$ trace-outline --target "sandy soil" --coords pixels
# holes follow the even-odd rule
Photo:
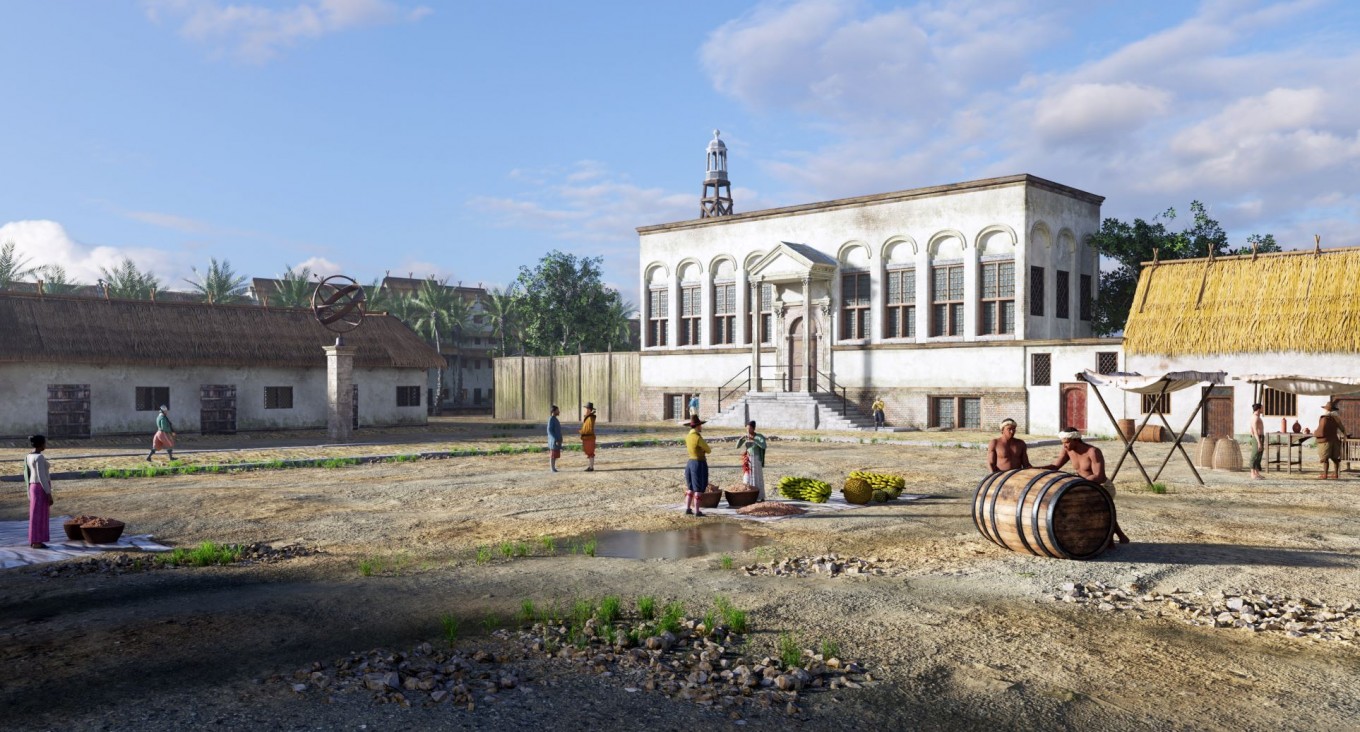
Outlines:
[[[768,481],[790,473],[840,482],[851,469],[884,469],[909,475],[907,490],[932,498],[742,528],[767,546],[735,556],[737,563],[826,552],[883,558],[902,571],[892,578],[755,578],[720,566],[717,554],[673,562],[564,555],[475,562],[476,547],[553,535],[560,543],[610,529],[660,530],[693,527],[700,521],[660,508],[680,500],[684,451],[670,446],[602,450],[597,473],[582,473],[583,457],[569,452],[560,474],[549,474],[542,455],[508,455],[341,468],[59,483],[54,511],[114,516],[168,543],[302,541],[326,553],[275,565],[48,578],[26,569],[0,573],[0,696],[9,729],[176,729],[205,723],[229,729],[624,728],[679,729],[732,724],[718,712],[653,693],[625,693],[617,682],[543,664],[524,692],[475,711],[374,706],[361,696],[334,703],[295,694],[268,678],[351,652],[439,640],[441,613],[455,613],[471,629],[489,614],[511,617],[524,599],[654,595],[702,606],[721,594],[750,611],[758,647],[784,632],[833,641],[887,682],[869,689],[808,695],[801,727],[810,729],[915,728],[950,729],[1344,729],[1360,718],[1360,650],[1349,644],[1186,625],[1176,618],[1145,618],[1046,601],[1065,581],[1099,581],[1163,591],[1247,588],[1338,603],[1360,600],[1360,532],[1353,501],[1360,482],[1281,478],[1252,483],[1244,474],[1206,473],[1207,486],[1196,485],[1176,455],[1165,477],[1170,492],[1157,495],[1120,482],[1120,523],[1135,542],[1083,564],[1008,553],[982,539],[969,518],[970,497],[984,471],[982,450],[947,446],[780,442],[771,447]],[[739,470],[736,449],[723,445],[712,462],[715,483],[736,482]],[[25,518],[23,495],[9,483],[0,497],[0,521]],[[766,711],[744,719],[747,728],[787,728],[784,713]],[[1034,448],[1035,462],[1050,460],[1057,448]],[[462,644],[492,644],[478,628]],[[1151,446],[1146,456],[1160,464],[1166,447]],[[380,568],[364,577],[359,564]]]

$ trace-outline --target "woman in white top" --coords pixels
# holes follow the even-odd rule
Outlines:
[[[30,502],[29,540],[32,548],[47,548],[46,541],[50,540],[49,527],[50,507],[53,502],[49,463],[43,454],[46,444],[46,437],[39,434],[29,438],[34,451],[25,457],[24,475]]]

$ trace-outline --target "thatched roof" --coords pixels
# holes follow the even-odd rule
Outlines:
[[[251,305],[216,305],[5,294],[0,294],[0,363],[9,362],[154,365],[159,366],[217,366],[325,368],[326,360],[322,347],[334,343],[335,335],[322,327],[309,310],[268,308]],[[355,367],[442,368],[446,361],[405,325],[388,315],[369,315],[361,327],[344,335],[345,344],[356,347]]]
[[[1125,353],[1172,356],[1279,352],[1360,353],[1360,299],[1356,295],[1360,276],[1360,249],[1311,250],[1230,257],[1144,263],[1125,330],[1124,343]]]

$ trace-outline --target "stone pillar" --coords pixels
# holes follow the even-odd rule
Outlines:
[[[323,347],[327,356],[327,416],[328,438],[331,443],[348,443],[351,437],[353,413],[353,359],[357,348],[350,346],[334,345]]]
[[[751,339],[752,343],[751,366],[752,370],[751,377],[751,391],[758,392],[762,391],[761,368],[761,352],[759,294],[760,283],[752,281],[749,288],[752,307]]]
[[[802,281],[804,321],[803,326],[804,333],[803,356],[805,372],[803,390],[810,393],[815,391],[816,375],[816,365],[812,358],[814,338],[815,312],[811,298],[811,281],[809,277],[804,277]]]

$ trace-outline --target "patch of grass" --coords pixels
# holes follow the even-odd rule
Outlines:
[[[196,566],[200,567],[231,564],[240,559],[241,549],[238,545],[221,545],[211,542],[204,542],[196,547],[190,548],[180,547],[165,555],[161,555],[158,560],[165,564]]]
[[[361,576],[372,576],[374,573],[382,571],[384,564],[383,559],[376,557],[367,557],[359,561],[359,569]]]
[[[620,617],[621,611],[621,597],[613,595],[609,595],[602,598],[597,613],[597,618],[603,625],[611,625]]]
[[[332,458],[321,461],[318,465],[323,468],[332,469],[351,466],[359,464],[358,460],[354,458]]]
[[[493,556],[491,547],[487,546],[479,546],[476,550],[476,563],[480,565],[485,564],[490,562]]]
[[[711,610],[706,612],[703,618],[704,629],[706,634],[711,634],[716,625],[718,614],[715,610]]]
[[[551,555],[556,554],[556,543],[554,537],[547,535],[539,537],[539,542],[540,546],[546,553]]]
[[[719,563],[721,568],[725,570],[729,570],[733,568],[733,558],[727,554],[723,554],[720,558]]]
[[[571,615],[571,624],[573,628],[577,628],[584,627],[585,623],[596,614],[596,608],[593,601],[586,599],[576,600],[573,604]]]
[[[592,536],[582,544],[582,553],[588,556],[592,557],[596,556],[598,545],[598,541],[596,537]]]
[[[840,653],[840,648],[838,643],[830,640],[823,639],[820,645],[820,652],[824,659],[839,657]]]
[[[440,618],[445,639],[451,647],[456,643],[458,636],[460,623],[456,617],[448,613],[444,613]]]
[[[530,552],[530,548],[528,544],[523,542],[516,542],[513,547],[514,557],[524,557],[528,556]]]
[[[537,612],[534,603],[531,599],[522,600],[519,618],[523,623],[531,623],[537,618]]]
[[[673,633],[678,633],[681,626],[681,622],[684,617],[684,607],[682,603],[678,601],[667,605],[661,618],[659,624],[662,630]]]
[[[515,547],[514,543],[508,541],[504,541],[499,544],[499,550],[502,556],[508,559],[514,556]]]
[[[1149,486],[1149,492],[1160,495],[1168,493],[1168,489],[1166,485],[1157,481]]]
[[[501,623],[500,617],[493,613],[491,613],[484,617],[481,622],[484,630],[489,633],[500,627]]]
[[[716,596],[714,604],[725,625],[734,633],[745,633],[747,629],[747,615],[745,611],[738,609],[731,604],[730,600],[723,596]]]
[[[796,638],[790,634],[784,633],[778,637],[776,648],[776,655],[786,669],[791,669],[797,667],[802,658],[802,651]]]
[[[654,597],[650,596],[643,596],[638,598],[637,604],[641,618],[649,621],[655,618],[655,614],[656,602]]]

